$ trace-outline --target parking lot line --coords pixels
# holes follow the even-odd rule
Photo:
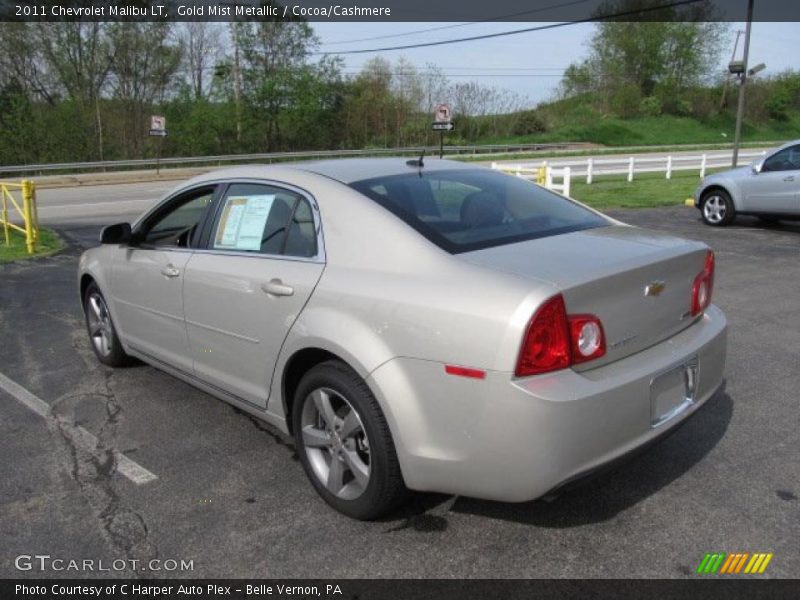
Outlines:
[[[54,418],[50,406],[44,401],[0,372],[0,388],[41,417],[47,419]],[[148,483],[157,479],[156,475],[118,451],[114,450],[116,469],[119,473],[137,485]],[[72,426],[71,430],[73,441],[86,451],[94,452],[98,445],[98,438],[81,426]]]

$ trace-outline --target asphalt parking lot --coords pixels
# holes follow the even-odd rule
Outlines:
[[[56,224],[71,246],[55,257],[0,267],[0,373],[47,403],[50,411],[44,419],[5,391],[0,391],[0,577],[82,576],[289,577],[444,577],[691,577],[706,552],[769,552],[775,554],[763,578],[800,576],[800,319],[800,223],[766,227],[755,219],[741,218],[733,228],[715,229],[703,226],[695,209],[675,208],[611,212],[623,221],[706,241],[717,253],[715,301],[727,314],[730,325],[725,387],[673,436],[623,466],[551,502],[539,501],[516,505],[423,494],[391,518],[371,523],[356,522],[330,510],[309,485],[290,444],[258,421],[164,373],[143,365],[115,371],[101,366],[91,353],[75,288],[76,263],[82,246],[93,244],[99,227],[87,221]],[[14,565],[16,555],[38,553],[68,559],[193,560],[193,571],[149,573],[127,570],[111,573],[19,572]],[[115,472],[115,455],[128,457],[158,477],[139,485]]]

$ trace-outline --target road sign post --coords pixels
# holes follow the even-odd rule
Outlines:
[[[443,140],[445,131],[452,131],[455,127],[453,122],[451,120],[451,112],[449,104],[437,104],[434,111],[434,121],[431,128],[435,131],[439,131],[440,139],[440,159],[443,158]]]
[[[160,158],[162,150],[163,138],[167,136],[166,123],[166,119],[164,116],[156,115],[152,115],[151,120],[149,134],[151,137],[155,136],[160,138],[158,143],[157,150],[156,164],[157,170],[157,175],[160,174]]]

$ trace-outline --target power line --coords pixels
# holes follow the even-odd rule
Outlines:
[[[548,6],[537,9],[520,12],[482,20],[436,27],[395,34],[376,36],[351,40],[344,40],[322,43],[323,46],[346,44],[395,38],[443,30],[456,28],[484,23],[502,21],[509,19],[546,11],[556,8],[562,8],[574,5],[586,3],[592,0],[571,0],[573,1]]]
[[[644,8],[591,17],[579,20],[545,25],[489,34],[485,34],[461,38],[397,46],[368,49],[339,51],[317,51],[310,54],[316,55],[339,55],[371,53],[436,46],[508,36],[531,32],[549,30],[574,25],[637,15],[648,12],[704,2],[707,0],[680,0],[671,3]]]
[[[453,66],[429,65],[427,64],[423,66],[418,66],[410,65],[409,70],[415,69],[419,72],[429,72],[437,70],[447,71],[456,70],[500,71],[554,71],[563,72],[567,67],[487,67],[471,66],[467,67]],[[364,63],[360,65],[347,65],[342,68],[346,69],[351,69],[362,70],[369,63]],[[397,65],[390,67],[394,70],[397,70]]]

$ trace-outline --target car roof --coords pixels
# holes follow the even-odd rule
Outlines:
[[[789,141],[775,149],[775,151],[779,151],[788,147],[789,147],[800,144],[800,139],[796,139],[798,140]]]
[[[409,165],[408,162],[415,162],[418,158],[406,157],[395,157],[391,158],[359,158],[324,160],[295,164],[296,168],[316,173],[347,184],[362,180],[417,172],[418,168],[416,165]],[[467,164],[455,161],[432,158],[423,158],[423,172],[474,168]]]
[[[362,180],[417,172],[418,167],[409,165],[408,162],[417,159],[410,157],[395,157],[391,158],[348,158],[288,163],[279,163],[272,165],[245,165],[213,170],[192,179],[191,184],[234,178],[270,179],[279,171],[293,170],[314,173],[347,184]],[[471,165],[455,161],[430,158],[424,158],[423,172],[451,170],[463,170],[475,168]]]

